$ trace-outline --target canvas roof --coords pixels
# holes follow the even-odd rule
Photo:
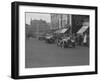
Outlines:
[[[80,34],[84,33],[88,28],[90,26],[82,26],[82,28],[76,33]]]
[[[69,29],[67,28],[63,28],[65,29],[58,30],[54,33],[64,33]]]

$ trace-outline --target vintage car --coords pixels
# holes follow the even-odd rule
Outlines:
[[[65,37],[67,38],[63,38],[57,41],[57,45],[63,48],[64,48],[73,47],[71,48],[75,47],[75,40],[69,37]]]
[[[48,43],[55,43],[55,39],[54,35],[50,34],[45,37],[45,41]]]
[[[45,35],[41,35],[37,38],[40,40],[45,40]]]

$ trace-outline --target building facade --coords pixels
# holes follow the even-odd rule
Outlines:
[[[79,31],[83,25],[88,25],[89,27],[89,16],[87,15],[72,15],[72,33],[75,33]]]
[[[70,14],[58,14],[52,13],[51,16],[51,28],[52,30],[55,29],[53,30],[58,29],[64,28],[68,25],[70,25],[70,27],[72,23],[71,22],[72,20],[70,19],[72,19]]]

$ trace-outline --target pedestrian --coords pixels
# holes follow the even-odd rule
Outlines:
[[[79,35],[79,45],[81,46],[83,42],[83,38],[82,35]]]
[[[86,46],[87,42],[87,34],[84,34],[83,45]]]

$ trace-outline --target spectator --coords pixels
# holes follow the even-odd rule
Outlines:
[[[82,35],[79,35],[79,45],[82,45],[83,41],[83,39]]]
[[[87,42],[87,34],[85,32],[83,39],[83,45],[86,46]]]

